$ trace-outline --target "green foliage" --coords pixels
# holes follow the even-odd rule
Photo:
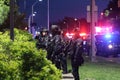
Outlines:
[[[109,10],[105,10],[105,16],[109,16],[109,12],[110,14]]]
[[[9,1],[7,0],[0,0],[0,24],[2,24],[7,17],[8,15],[9,10],[9,6],[7,5]]]
[[[15,38],[14,42],[9,39],[9,32],[7,31],[4,33],[0,33],[0,80],[60,80],[61,78],[61,71],[56,68],[50,61],[46,59],[46,51],[44,50],[38,50],[36,47],[35,42],[32,38],[32,37],[33,36],[28,33],[27,32],[15,29]]]

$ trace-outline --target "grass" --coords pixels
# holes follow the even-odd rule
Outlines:
[[[85,61],[84,65],[80,66],[79,70],[80,76],[80,80],[120,80],[120,64],[115,63],[111,62],[107,62],[101,61],[103,62],[97,62],[93,63],[87,60],[88,61]],[[71,69],[71,66],[69,62],[68,69]]]

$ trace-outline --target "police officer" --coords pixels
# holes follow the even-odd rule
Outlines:
[[[36,42],[36,46],[39,50],[39,40],[40,34],[36,34],[35,38]]]
[[[47,52],[47,59],[52,61],[52,57],[51,56],[53,52],[54,44],[52,34],[49,34],[47,46],[46,48]]]
[[[59,55],[61,51],[61,36],[60,36],[60,31],[58,27],[54,27],[51,29],[51,33],[52,33],[52,39],[50,45],[51,47],[49,47],[50,52],[51,51],[50,54],[51,55],[51,60],[55,64],[57,68],[60,68],[60,58],[59,58]],[[51,51],[51,49],[53,50]],[[52,48],[50,49],[50,48]]]
[[[75,34],[75,35],[72,42],[73,49],[73,53],[71,55],[71,61],[72,69],[72,73],[75,79],[76,80],[80,80],[79,77],[79,66],[81,66],[83,64],[84,60],[82,56],[82,51],[83,53],[82,49],[83,51],[82,46],[82,40],[79,35],[79,30],[77,29],[74,30]]]
[[[60,63],[61,61],[61,66],[63,71],[63,75],[64,74],[68,73],[67,68],[67,61],[68,49],[69,45],[67,41],[64,39],[63,43],[62,41],[63,47],[63,49],[61,50],[63,50],[61,54],[61,60]]]
[[[63,70],[63,73],[67,73],[67,60],[65,48],[66,44],[65,40],[61,31],[59,28],[60,27],[57,27],[52,30],[53,39],[53,43],[54,49],[53,47],[52,61],[56,66],[57,68]]]
[[[48,30],[46,29],[42,29],[40,32],[40,34],[38,38],[40,38],[38,40],[37,47],[38,49],[43,48],[41,49],[46,49],[46,48],[48,44]]]

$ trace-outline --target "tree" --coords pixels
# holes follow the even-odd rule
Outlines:
[[[111,0],[108,5],[106,9],[104,11],[106,17],[111,18],[116,18],[117,15],[118,17],[118,10],[119,12],[118,7],[118,0]]]
[[[90,29],[89,25],[86,20],[87,19],[83,19],[85,18],[74,20],[77,18],[69,17],[64,17],[64,19],[60,20],[59,21],[54,23],[55,24],[61,27],[59,28],[66,32],[69,31],[67,32],[71,32],[76,28],[80,27],[80,31],[83,32],[89,33]]]
[[[0,0],[0,25],[4,22],[8,15],[9,9],[9,0]]]
[[[104,21],[102,22],[108,21],[108,22],[113,24],[114,27],[112,28],[115,30],[120,31],[120,26],[119,28],[120,24],[120,8],[118,8],[118,0],[111,0],[108,5],[106,9],[104,9],[104,13],[103,18],[104,16]]]
[[[15,2],[14,11],[14,27],[20,29],[25,30],[25,29],[28,25],[27,26],[27,21],[26,23],[24,19],[26,15],[23,13],[21,13],[18,11],[19,7],[17,4],[17,2]],[[6,19],[4,20],[0,26],[0,31],[3,31],[5,29],[9,29],[10,27],[10,14],[9,10],[7,16],[6,14]],[[9,4],[7,4],[8,6],[9,8]]]

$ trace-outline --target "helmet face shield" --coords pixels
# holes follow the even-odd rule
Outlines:
[[[42,32],[42,35],[45,36],[46,34],[46,32]]]
[[[46,31],[42,31],[41,34],[43,36],[47,36],[48,34],[48,32]]]

